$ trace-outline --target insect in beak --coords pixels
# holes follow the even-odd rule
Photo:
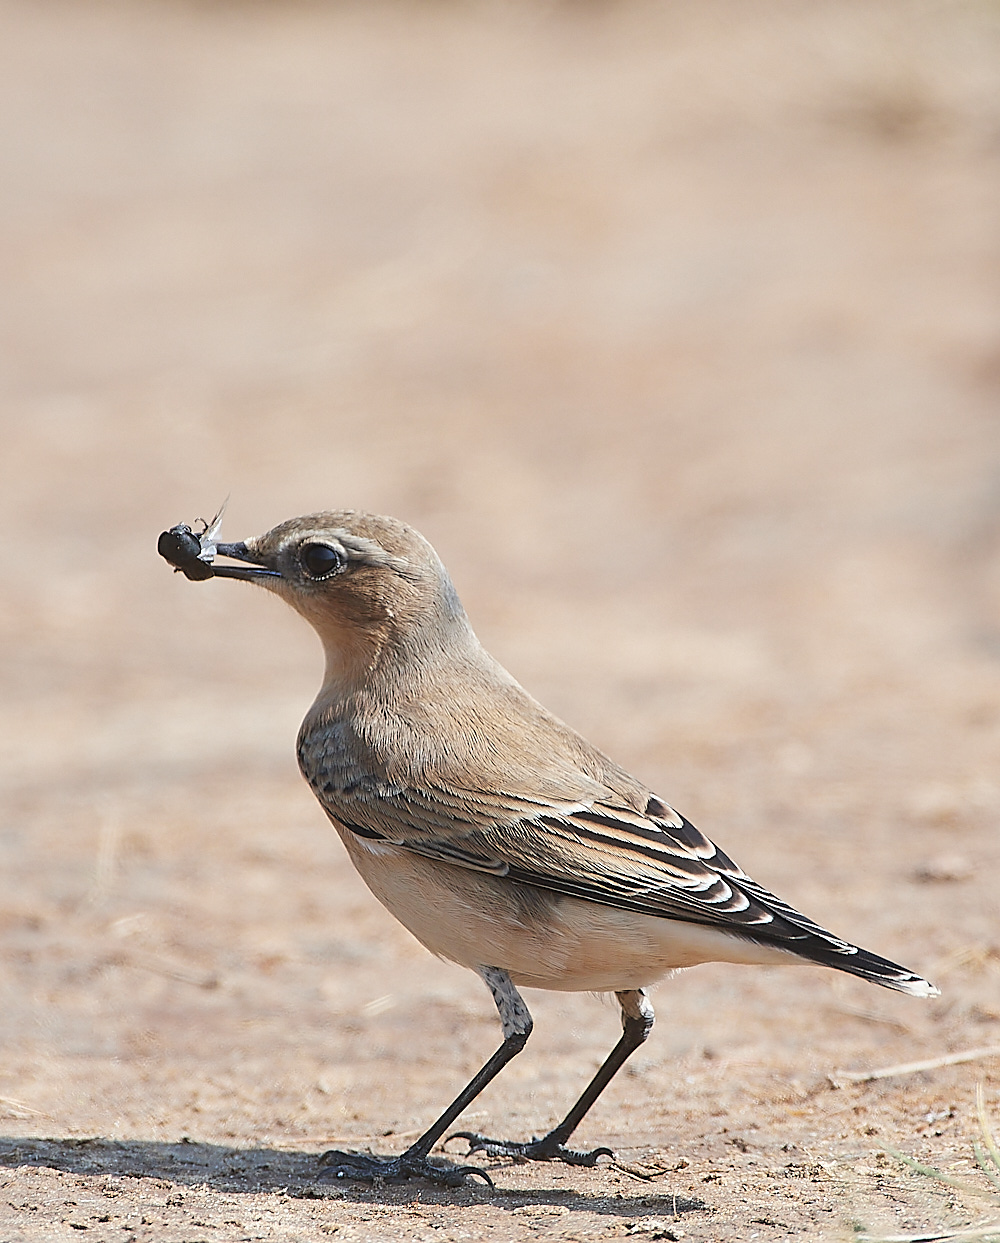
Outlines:
[[[176,572],[183,572],[188,579],[199,581],[214,577],[226,577],[251,581],[263,577],[280,577],[278,571],[268,568],[249,550],[244,542],[222,543],[217,541],[228,498],[210,523],[200,520],[204,528],[199,534],[186,524],[178,524],[160,534],[157,545],[158,553],[173,566]],[[248,563],[246,567],[214,564],[217,554]]]

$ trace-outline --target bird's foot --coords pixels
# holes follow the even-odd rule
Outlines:
[[[590,1167],[596,1166],[599,1157],[606,1156],[613,1159],[615,1155],[610,1148],[602,1146],[589,1151],[579,1151],[568,1148],[550,1135],[527,1142],[510,1141],[493,1139],[474,1132],[455,1132],[447,1140],[462,1138],[469,1143],[468,1155],[481,1151],[490,1157],[508,1157],[518,1161],[536,1160],[543,1161],[555,1160],[572,1165]]]
[[[322,1176],[373,1182],[399,1182],[415,1178],[423,1178],[447,1187],[463,1186],[468,1178],[479,1177],[492,1189],[494,1185],[489,1175],[477,1166],[434,1165],[428,1159],[426,1154],[406,1152],[395,1158],[381,1158],[365,1154],[331,1150],[320,1156],[319,1165],[323,1167]]]

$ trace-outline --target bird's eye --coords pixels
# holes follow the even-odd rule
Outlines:
[[[343,555],[329,545],[317,543],[310,543],[303,546],[300,552],[300,561],[307,576],[314,580],[321,580],[330,576],[343,567],[344,561]]]

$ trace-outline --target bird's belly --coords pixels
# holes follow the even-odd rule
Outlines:
[[[455,866],[422,858],[385,842],[368,842],[343,829],[341,835],[355,866],[375,896],[430,952],[470,968],[485,965],[503,968],[518,985],[561,991],[618,991],[643,987],[675,969],[710,961],[762,964],[795,962],[794,956],[770,947],[760,946],[713,928],[625,910],[552,893]]]

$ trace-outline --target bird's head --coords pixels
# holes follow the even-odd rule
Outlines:
[[[242,542],[215,544],[216,553],[240,564],[212,563],[212,576],[252,581],[280,595],[315,628],[325,646],[330,675],[362,665],[369,668],[387,648],[411,660],[463,641],[472,634],[450,577],[433,548],[418,532],[397,519],[351,510],[317,513],[287,520],[264,534]]]

